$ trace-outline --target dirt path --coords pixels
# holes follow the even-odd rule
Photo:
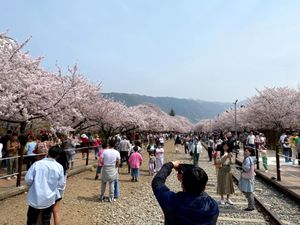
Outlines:
[[[122,224],[163,224],[164,221],[162,212],[151,190],[151,183],[152,177],[148,175],[148,155],[143,148],[143,154],[144,162],[141,171],[141,176],[139,182],[130,182],[130,176],[127,172],[127,165],[120,169],[120,186],[121,196],[116,202],[112,203],[104,202],[102,203],[98,201],[98,197],[100,189],[100,180],[94,181],[95,171],[88,171],[68,178],[66,192],[63,201],[62,213],[63,217],[63,225],[69,225]],[[0,224],[11,225],[24,225],[26,221],[27,204],[26,203],[26,193],[3,201],[2,200],[0,208]],[[168,141],[165,146],[165,162],[177,159],[185,159],[189,158],[183,154],[183,149],[181,149],[181,153],[175,154],[173,141]],[[180,189],[180,185],[173,173],[168,180],[168,185],[176,192]]]

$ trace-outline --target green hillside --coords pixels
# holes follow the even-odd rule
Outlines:
[[[150,103],[158,105],[162,110],[169,113],[172,108],[177,115],[183,116],[187,118],[194,123],[202,119],[206,119],[214,117],[220,113],[233,106],[231,103],[211,102],[199,100],[188,99],[184,99],[169,97],[154,97],[142,95],[133,94],[117,93],[104,93],[103,95],[125,103],[128,106],[133,106],[146,103]]]

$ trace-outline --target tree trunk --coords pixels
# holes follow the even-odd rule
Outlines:
[[[20,134],[25,134],[25,130],[27,125],[27,122],[25,121],[23,122],[21,122],[20,127]]]

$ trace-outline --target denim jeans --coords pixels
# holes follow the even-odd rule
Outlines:
[[[119,181],[117,178],[114,182],[114,198],[119,198],[120,196]]]
[[[94,149],[95,157],[95,159],[98,155],[98,153],[100,149],[99,147],[95,147]]]
[[[137,179],[139,176],[139,168],[131,168],[131,174],[132,178],[133,178]]]
[[[290,161],[290,157],[289,159],[290,155],[289,149],[284,149],[285,162],[289,162]]]

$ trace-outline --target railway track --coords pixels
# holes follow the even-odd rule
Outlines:
[[[279,190],[271,185],[256,177],[255,184],[255,199],[258,209],[262,211],[269,220],[271,224],[287,224],[293,225],[300,224],[300,207],[299,203],[283,193]],[[233,172],[233,176],[236,181],[239,176],[240,172],[234,168]]]
[[[240,175],[240,171],[234,166],[232,166],[232,172],[235,183],[235,194],[232,195],[232,199],[235,203],[234,206],[224,206],[220,205],[220,209],[219,224],[258,224],[293,225],[300,224],[300,207],[299,203],[283,193],[279,190],[266,183],[262,180],[257,178],[255,180],[255,191],[254,191],[257,210],[251,212],[249,213],[242,210],[247,207],[247,202],[243,194],[238,189],[238,182]],[[216,185],[217,183],[215,171],[212,171],[213,166],[207,166],[205,162],[202,166],[205,167],[210,178],[209,182],[207,192],[216,199],[220,199],[220,196],[216,196]]]
[[[231,194],[231,199],[234,203],[234,205],[225,204],[224,206],[219,204],[220,214],[218,220],[219,225],[229,225],[237,224],[241,225],[258,224],[273,224],[265,214],[260,210],[255,210],[250,212],[242,210],[247,208],[247,201],[243,194],[238,189],[237,182],[234,186],[235,192],[232,196]],[[217,184],[217,178],[215,169],[211,162],[210,163],[204,162],[200,162],[200,166],[208,173],[209,179],[206,189],[207,193],[218,201],[220,200],[220,196],[216,194]]]

